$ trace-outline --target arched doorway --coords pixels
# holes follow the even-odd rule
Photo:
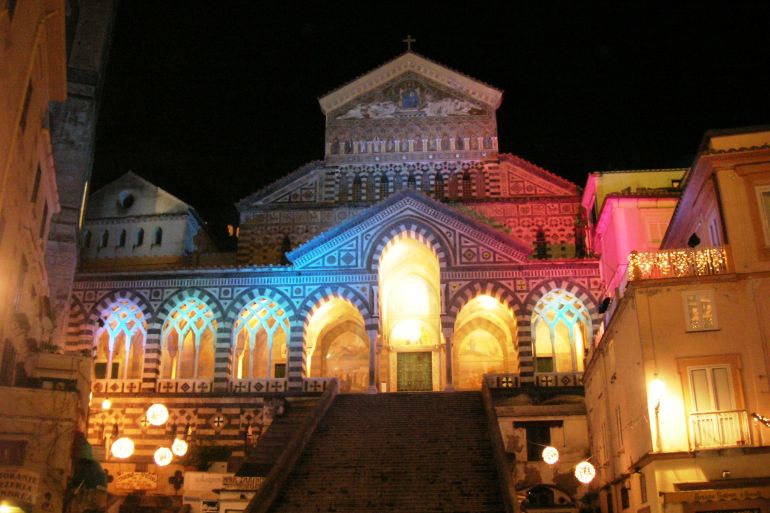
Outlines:
[[[431,249],[420,241],[410,238],[399,238],[394,240],[384,249],[379,266],[379,293],[384,353],[388,357],[380,359],[385,367],[380,369],[381,382],[387,376],[388,390],[416,391],[440,389],[442,368],[439,350],[441,343],[440,316],[440,267],[437,257]]]
[[[516,337],[516,322],[511,310],[495,298],[488,295],[479,295],[468,302],[458,314],[455,324],[453,344],[453,384],[460,389],[480,389],[484,373],[517,372],[517,365],[514,344]]]
[[[334,377],[338,379],[340,392],[359,392],[367,390],[369,385],[370,355],[369,342],[361,313],[349,302],[339,298],[332,298],[314,311],[309,320],[306,336],[308,348],[307,374],[312,377]]]
[[[583,372],[586,346],[592,335],[592,329],[590,315],[585,305],[574,294],[562,289],[555,289],[544,295],[535,306],[531,319],[531,330],[535,355],[535,372]]]

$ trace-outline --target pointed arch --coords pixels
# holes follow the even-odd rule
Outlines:
[[[588,343],[592,336],[592,323],[589,311],[578,296],[562,288],[549,289],[535,304],[530,320],[536,372],[582,372],[584,368],[584,359]]]
[[[370,245],[366,250],[365,261],[367,267],[375,272],[379,268],[380,259],[386,247],[401,238],[412,238],[424,243],[434,251],[439,262],[441,269],[445,269],[455,261],[451,248],[451,244],[445,239],[441,230],[429,224],[422,219],[418,219],[411,217],[404,217],[397,222],[380,230],[377,234],[372,236]]]
[[[95,365],[95,378],[100,379],[141,379],[144,369],[148,333],[154,318],[154,312],[148,300],[140,293],[134,290],[118,289],[109,292],[101,297],[91,309],[84,330],[97,363],[105,365]]]
[[[210,379],[214,377],[217,341],[226,340],[226,333],[220,324],[223,317],[221,305],[213,295],[204,289],[191,288],[181,290],[172,295],[163,302],[157,310],[157,316],[152,326],[156,333],[160,333],[160,377],[166,379],[175,378],[180,379],[185,378]],[[187,322],[181,322],[187,314]]]

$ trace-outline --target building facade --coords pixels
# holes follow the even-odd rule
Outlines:
[[[659,250],[632,252],[628,261],[628,285],[623,287],[615,309],[606,312],[587,366],[585,385],[593,458],[599,472],[594,486],[599,493],[602,511],[767,511],[770,506],[770,444],[768,427],[751,419],[754,412],[764,417],[768,412],[768,323],[770,308],[768,301],[768,185],[770,181],[770,133],[766,128],[708,132],[699,155],[684,177],[681,195]],[[613,235],[623,239],[622,231]]]
[[[153,464],[153,452],[181,433],[191,433],[202,445],[215,440],[242,459],[246,434],[265,429],[275,403],[285,394],[322,391],[331,378],[337,378],[342,392],[447,391],[479,388],[485,375],[491,388],[540,387],[580,397],[585,354],[596,329],[601,288],[598,260],[586,256],[577,186],[513,155],[498,153],[495,113],[502,99],[502,92],[409,51],[320,99],[328,127],[324,160],[303,167],[239,202],[241,221],[236,264],[212,266],[184,256],[191,248],[163,239],[156,249],[170,258],[162,263],[147,245],[157,212],[135,194],[128,208],[124,202],[133,188],[120,180],[95,194],[95,209],[87,215],[82,243],[85,259],[74,285],[66,341],[68,351],[92,351],[95,358],[94,399],[88,435],[110,475],[154,475],[152,493],[174,494],[168,479],[185,469],[181,459],[164,468]],[[555,421],[554,413],[533,407],[515,428],[509,417],[508,450],[516,454],[527,423]],[[161,401],[170,410],[170,428],[155,428],[147,422],[146,406]],[[136,454],[126,461],[109,456],[110,443],[124,434],[136,441]],[[583,410],[564,406],[570,437],[586,433]],[[559,488],[559,479],[545,475],[527,482],[527,489],[544,482]],[[578,489],[574,482],[563,492],[574,506]],[[588,445],[580,441],[573,452],[583,455]],[[144,230],[144,244],[135,243],[140,229]],[[109,397],[109,410],[97,406]],[[113,493],[128,493],[112,483]]]

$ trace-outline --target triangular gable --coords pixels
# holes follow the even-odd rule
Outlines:
[[[499,167],[501,194],[503,196],[534,195],[575,196],[580,194],[577,185],[517,156],[509,154],[501,154]]]
[[[320,106],[325,115],[335,110],[357,98],[408,72],[414,72],[450,90],[471,98],[494,109],[498,108],[502,100],[502,91],[481,82],[412,52],[409,51],[365,74],[319,99]]]
[[[402,220],[407,224],[416,222],[434,228],[438,236],[446,241],[455,257],[454,265],[493,265],[521,263],[527,261],[530,250],[527,246],[504,234],[420,193],[412,191],[401,191],[385,201],[366,210],[326,232],[314,238],[286,255],[296,268],[319,269],[364,269],[366,265],[362,258],[369,253],[372,245],[379,242],[375,236],[388,226],[397,226]]]
[[[324,161],[313,161],[286,175],[236,203],[237,208],[241,210],[261,204],[291,202],[295,203],[300,201],[311,202],[317,202],[322,199],[323,173]]]
[[[87,212],[89,219],[133,216],[182,214],[194,211],[193,207],[175,196],[131,171],[129,171],[92,193],[89,198]],[[127,207],[121,207],[121,199],[127,195],[131,195],[131,204]]]

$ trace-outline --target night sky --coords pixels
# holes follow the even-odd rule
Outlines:
[[[463,8],[444,2],[302,2],[152,1],[122,0],[118,11],[99,118],[92,191],[131,169],[196,207],[217,234],[238,218],[233,203],[307,162],[323,158],[324,119],[316,99],[402,53],[407,33],[418,39],[412,48],[422,55],[505,91],[498,115],[500,150],[513,153],[583,186],[586,174],[597,170],[689,166],[705,129],[770,124],[770,1],[708,3],[682,2],[626,4],[622,1],[589,9],[580,2],[466,2]]]

